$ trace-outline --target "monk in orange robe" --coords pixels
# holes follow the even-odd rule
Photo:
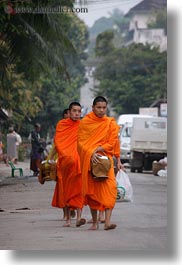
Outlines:
[[[62,208],[63,210],[63,220],[67,220],[67,210],[65,204],[64,206],[63,189],[63,184],[61,175],[59,173],[59,176],[58,180],[56,184],[55,190],[52,202],[52,206],[55,207]],[[62,117],[64,119],[66,119],[70,117],[69,109],[68,108],[63,110]],[[53,148],[52,153],[50,159],[52,159],[54,160],[55,155],[57,160],[57,152],[55,147],[53,143]],[[72,209],[71,212],[71,217],[74,218],[76,214],[75,215],[75,210]],[[58,164],[57,167],[59,166]],[[57,171],[59,172],[59,170]]]
[[[70,218],[70,209],[77,209],[77,215],[76,226],[79,226],[85,224],[86,220],[81,217],[81,211],[83,207],[82,184],[82,180],[79,156],[77,150],[77,141],[78,127],[80,123],[81,111],[81,105],[77,102],[72,102],[69,107],[70,114],[70,118],[64,119],[59,121],[57,125],[54,139],[54,143],[58,154],[57,170],[58,176],[58,183],[56,186],[52,204],[53,206],[56,205],[61,208],[66,207],[67,211],[67,217],[65,227],[69,227],[71,223]]]
[[[115,179],[113,162],[114,148],[118,139],[118,132],[119,128],[114,119],[106,116],[107,106],[107,100],[103,97],[99,96],[94,99],[92,109],[93,111],[88,114],[81,120],[78,133],[78,152],[80,156],[82,176],[83,194],[85,198],[85,204],[89,206],[91,211],[93,223],[89,229],[94,230],[98,229],[97,210],[105,211],[105,223],[104,230],[114,229],[116,226],[116,224],[111,224],[110,220],[112,211],[115,205],[117,193],[116,181]],[[109,178],[101,182],[95,181],[92,176],[91,171],[91,163],[98,163],[99,152],[103,152],[104,151],[108,157],[109,156],[112,162],[112,166],[108,173]]]

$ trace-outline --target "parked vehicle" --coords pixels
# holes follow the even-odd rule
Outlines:
[[[126,123],[133,123],[133,118],[136,117],[151,117],[151,115],[147,115],[135,114],[121,114],[123,115],[119,115],[117,122],[119,126],[120,125],[122,128],[125,124]]]
[[[131,152],[130,148],[131,136],[131,131],[133,123],[133,119],[137,117],[152,117],[148,115],[132,114],[122,114],[124,115],[120,115],[117,122],[121,127],[119,136],[120,140],[120,157],[122,162],[129,162]]]
[[[143,169],[147,170],[151,170],[153,161],[157,161],[167,156],[167,118],[163,117],[135,117],[133,120],[133,124],[131,129],[130,146],[130,168],[131,172],[135,172],[136,169],[139,173],[143,171]]]
[[[120,138],[120,154],[121,162],[129,162],[131,152],[130,148],[131,144],[131,134],[132,124],[131,122],[127,123],[129,122],[125,123],[122,127],[120,131],[119,140]]]

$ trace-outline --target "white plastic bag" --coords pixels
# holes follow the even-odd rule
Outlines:
[[[119,170],[116,176],[117,186],[117,201],[128,201],[132,202],[133,200],[133,189],[131,183],[127,174],[127,173],[122,170]]]
[[[163,177],[167,177],[167,169],[164,170],[162,169],[158,171],[157,174],[158,176]]]

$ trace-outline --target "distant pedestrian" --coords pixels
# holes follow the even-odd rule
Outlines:
[[[15,162],[16,162],[18,158],[17,155],[17,146],[16,144],[18,140],[17,141],[17,137],[15,133],[14,134],[14,129],[13,127],[9,127],[9,133],[7,135],[7,154],[8,160],[9,160],[14,163]]]
[[[21,142],[22,144],[22,139],[19,133],[15,130],[14,129],[14,133],[16,136],[17,137],[16,148],[17,155],[16,156],[18,161],[19,157],[19,149]]]
[[[2,134],[0,131],[0,163],[2,161],[6,164],[8,165],[7,156],[8,155],[4,153],[4,147]]]
[[[2,139],[2,134],[0,131],[0,159],[1,157],[0,162],[2,160],[3,154],[3,147],[4,147]]]
[[[63,112],[63,119],[66,119],[70,117],[69,109],[64,109]]]
[[[38,175],[40,169],[40,165],[44,157],[43,156],[44,149],[43,144],[43,142],[41,138],[39,133],[41,129],[41,125],[38,123],[37,122],[34,126],[34,131],[31,132],[29,136],[30,141],[31,139],[32,150],[31,148],[30,161],[30,170],[34,171],[33,172],[33,175],[36,176]]]

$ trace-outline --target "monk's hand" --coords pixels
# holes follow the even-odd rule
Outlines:
[[[125,171],[125,169],[124,165],[120,162],[118,162],[117,165],[118,170],[120,170],[120,169],[124,171]]]
[[[101,157],[99,156],[101,155],[96,152],[94,152],[91,157],[91,159],[92,163],[96,164],[99,160],[98,161],[98,157]]]
[[[93,153],[91,157],[92,164],[93,163],[97,163],[99,161],[98,158],[99,157],[102,155],[98,152],[104,152],[104,150],[102,146],[100,146],[96,148]]]

